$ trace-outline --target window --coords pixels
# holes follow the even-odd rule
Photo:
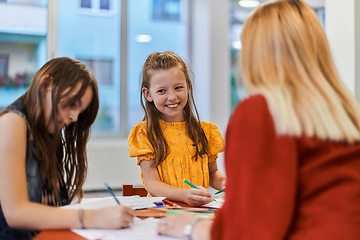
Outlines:
[[[110,10],[110,1],[108,0],[100,0],[100,9],[103,9]]]
[[[166,1],[138,0],[117,1],[111,0],[97,0],[57,1],[57,7],[50,4],[49,8],[58,13],[56,19],[52,13],[49,19],[55,19],[56,24],[55,38],[49,33],[49,46],[47,46],[47,1],[43,0],[35,1],[31,4],[22,5],[20,0],[17,4],[1,3],[0,34],[0,108],[4,108],[23,94],[26,90],[36,71],[48,61],[47,54],[52,57],[72,57],[80,60],[88,67],[99,83],[100,110],[95,123],[92,128],[93,136],[101,134],[106,136],[122,134],[125,138],[132,127],[143,119],[143,112],[140,105],[140,77],[142,65],[146,57],[152,52],[170,50],[175,52],[188,62],[188,37],[187,0],[170,0]],[[154,21],[154,12],[158,12],[157,17],[162,21]],[[121,13],[125,11],[127,18],[122,18]],[[56,44],[50,44],[52,39],[56,39]],[[123,3],[127,3],[126,8],[121,8]]]
[[[81,0],[80,5],[81,8],[91,8],[91,0]]]
[[[3,78],[7,77],[8,73],[8,68],[9,54],[1,54],[0,52],[0,78]]]
[[[186,10],[187,0],[181,0],[161,1],[153,0],[138,0],[134,1],[128,1],[128,51],[127,58],[128,70],[127,74],[128,78],[127,85],[127,131],[129,132],[132,127],[143,119],[144,114],[140,104],[140,87],[141,81],[140,76],[142,69],[142,65],[147,56],[152,52],[169,50],[175,52],[187,62],[189,62],[188,49],[188,29],[187,22],[188,14]],[[167,12],[176,13],[178,21],[174,21],[174,18],[161,18],[163,21],[151,21],[154,16],[151,10],[155,8],[161,7],[165,8],[166,3],[174,7],[168,7],[176,10]],[[180,19],[180,13],[182,14]]]
[[[110,60],[84,60],[80,58],[78,58],[78,60],[85,64],[87,68],[89,68],[91,72],[97,81],[99,85],[106,84],[111,84],[112,82],[112,61]]]
[[[180,19],[180,11],[181,7],[180,4],[180,0],[153,0],[153,19],[160,20],[172,20],[179,21]]]
[[[80,2],[95,11],[100,11],[101,6],[106,8],[107,3],[112,2],[112,14],[104,17],[100,14],[82,14],[72,1],[58,1],[58,30],[57,34],[58,44],[57,51],[59,56],[66,56],[76,58],[83,62],[98,81],[100,104],[99,113],[95,123],[92,127],[93,133],[119,134],[120,130],[120,58],[120,6],[119,1],[110,1],[88,0]]]
[[[115,12],[115,4],[120,4],[120,1],[116,0],[78,0],[79,4],[78,7],[79,5],[78,11],[83,14],[92,14],[105,16],[114,14]],[[59,3],[60,6],[63,3]]]
[[[238,67],[239,59],[242,47],[241,43],[240,38],[244,23],[254,10],[253,6],[249,8],[242,7],[238,4],[238,0],[231,0],[230,19],[230,37],[231,47],[230,45],[231,57],[231,109],[233,109],[239,101],[247,95],[246,91],[244,86],[238,86],[237,79],[242,77]],[[324,6],[320,2],[320,6],[312,6],[317,15],[321,23],[324,27],[325,17]]]
[[[1,1],[0,4],[0,64],[0,109],[3,109],[25,93],[36,71],[47,61],[46,57],[47,19],[47,1],[16,1]]]

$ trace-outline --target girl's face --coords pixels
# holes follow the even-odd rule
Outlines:
[[[151,71],[152,75],[150,79],[150,89],[144,88],[143,87],[142,92],[147,100],[150,102],[154,102],[156,108],[161,112],[163,120],[169,122],[179,122],[184,121],[184,115],[183,110],[188,100],[188,94],[189,90],[187,84],[185,75],[182,70],[178,67],[173,67],[169,69],[155,70]]]
[[[74,104],[68,106],[64,106],[67,101],[68,97],[61,99],[58,105],[58,114],[56,123],[51,117],[52,105],[52,84],[45,90],[44,111],[45,117],[45,121],[47,124],[47,129],[48,133],[54,133],[55,124],[58,124],[58,129],[62,129],[67,126],[71,123],[77,121],[79,114],[86,110],[92,100],[93,96],[93,91],[91,87],[88,87],[81,99]],[[70,94],[70,97],[74,96],[79,91],[81,87],[80,81]],[[63,94],[70,90],[71,89],[67,89]]]

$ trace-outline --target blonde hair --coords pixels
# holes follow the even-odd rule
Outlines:
[[[345,87],[339,77],[332,59],[327,39],[323,29],[313,9],[301,0],[279,0],[271,2],[260,7],[249,17],[244,26],[242,36],[242,60],[241,65],[246,89],[250,95],[261,94],[265,97],[274,120],[276,129],[279,134],[288,134],[294,136],[305,136],[331,140],[352,142],[360,140],[360,106],[356,99]]]

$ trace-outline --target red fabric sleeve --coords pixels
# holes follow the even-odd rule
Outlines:
[[[296,193],[297,165],[297,156],[296,141],[288,136],[280,136],[276,134],[272,117],[269,112],[265,98],[261,95],[257,95],[243,101],[238,105],[230,119],[227,130],[225,144],[225,163],[227,179],[226,192],[224,205],[218,212],[211,230],[212,239],[241,240],[241,239],[278,240],[284,239],[290,227],[293,216]]]

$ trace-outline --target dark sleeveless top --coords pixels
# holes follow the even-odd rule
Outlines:
[[[38,203],[50,205],[54,205],[54,203],[48,202],[44,203],[44,199],[50,199],[46,192],[43,188],[43,183],[40,174],[40,167],[38,163],[37,147],[33,138],[32,131],[26,116],[26,108],[24,104],[24,95],[17,100],[5,109],[6,112],[13,112],[18,114],[26,120],[27,126],[27,134],[28,140],[26,150],[26,173],[27,185],[29,201],[33,202]],[[0,240],[11,240],[18,239],[24,240],[30,239],[37,233],[33,231],[14,229],[10,228],[5,220],[3,212],[0,204]],[[65,186],[59,183],[59,187],[61,203],[57,203],[56,205],[68,205],[69,199],[68,192]]]

